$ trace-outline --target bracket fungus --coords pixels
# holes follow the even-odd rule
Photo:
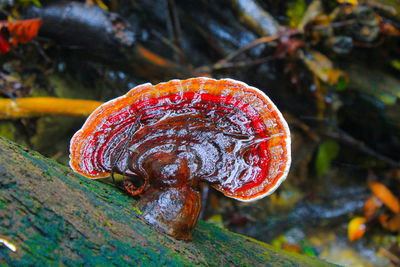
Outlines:
[[[136,204],[146,221],[160,230],[180,239],[191,240],[191,231],[197,222],[201,205],[200,183],[207,182],[227,196],[242,201],[253,201],[271,194],[286,178],[291,161],[289,128],[281,113],[263,92],[242,82],[229,79],[218,80],[201,77],[184,80],[173,80],[155,85],[148,83],[133,88],[125,95],[103,104],[92,113],[83,126],[72,138],[70,149],[70,166],[77,172],[89,178],[99,178],[108,176],[115,172],[125,175],[124,187],[132,195],[142,195]],[[134,187],[134,179],[142,180],[142,186]]]

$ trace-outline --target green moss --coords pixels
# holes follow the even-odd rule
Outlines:
[[[15,136],[16,130],[14,125],[12,122],[2,121],[0,124],[0,136],[11,140],[15,140]]]
[[[95,265],[173,266],[330,266],[327,263],[273,248],[262,242],[238,235],[205,222],[200,221],[194,230],[192,242],[180,241],[159,233],[152,227],[143,222],[133,206],[135,200],[124,192],[110,185],[98,182],[73,173],[67,168],[34,152],[29,151],[0,138],[0,160],[3,164],[0,168],[0,208],[0,222],[11,221],[11,227],[0,227],[0,235],[14,242],[18,248],[15,253],[5,249],[0,249],[0,255],[8,265]]]

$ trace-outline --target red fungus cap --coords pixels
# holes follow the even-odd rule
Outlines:
[[[191,170],[198,180],[209,182],[217,189],[229,197],[244,201],[252,201],[271,194],[286,178],[291,163],[290,138],[289,128],[281,113],[267,96],[261,91],[244,83],[230,79],[217,80],[201,77],[184,80],[173,80],[155,85],[148,83],[133,88],[125,95],[103,104],[90,115],[84,125],[72,138],[70,148],[70,165],[73,170],[90,178],[99,178],[109,176],[112,170],[117,169],[128,175],[138,175],[138,171],[129,167],[139,158],[135,153],[148,153],[155,146],[165,146],[163,140],[169,144],[179,139],[179,146],[190,140],[190,148],[196,155],[187,159],[198,161]],[[213,127],[212,135],[190,136],[192,131],[183,131],[182,127],[174,133],[168,132],[168,125],[161,126],[165,118],[177,118],[184,113],[192,128],[196,120],[203,122],[197,129],[206,132],[208,127]],[[141,141],[149,131],[158,137],[143,145]],[[216,134],[215,129],[220,129],[220,133]],[[162,131],[164,138],[159,136]],[[192,121],[191,114],[195,117]]]

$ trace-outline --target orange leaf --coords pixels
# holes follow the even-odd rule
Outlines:
[[[400,232],[400,214],[396,214],[395,216],[388,221],[388,229],[393,232]]]
[[[297,253],[300,253],[301,252],[301,248],[300,247],[296,245],[292,245],[287,243],[284,243],[282,247],[285,250]]]
[[[377,209],[381,207],[383,203],[382,202],[378,197],[374,196],[372,196],[365,202],[364,209],[364,216],[367,218],[371,218],[375,213]]]
[[[390,170],[388,174],[393,177],[400,181],[400,169],[394,169]]]
[[[368,182],[370,188],[374,195],[378,197],[385,205],[395,213],[399,213],[400,211],[400,203],[397,197],[393,195],[393,194],[386,186],[381,183],[369,179]]]
[[[381,27],[381,31],[385,34],[391,36],[398,36],[400,35],[400,31],[392,25],[387,23],[382,23],[380,27]]]
[[[382,226],[382,227],[387,228],[388,228],[388,220],[390,216],[389,214],[384,214],[382,215],[381,215],[378,217],[379,221]]]
[[[350,242],[356,241],[357,240],[361,238],[365,232],[366,228],[365,221],[366,223],[366,218],[364,217],[355,217],[349,222],[348,229],[348,238]]]
[[[156,54],[155,54],[143,47],[139,45],[138,44],[137,48],[140,54],[152,63],[161,66],[167,66],[168,64],[168,62]]]
[[[12,45],[15,46],[19,44],[20,43],[25,43],[31,41],[38,33],[38,31],[42,23],[41,19],[31,19],[27,20],[16,20],[11,23],[8,24],[7,27],[9,31]]]

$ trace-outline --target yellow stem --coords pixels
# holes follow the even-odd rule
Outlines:
[[[32,98],[18,98],[14,100],[10,99],[0,99],[0,119],[15,119],[25,117],[32,117],[46,115],[59,115],[82,116],[87,116],[95,110],[103,102],[88,100],[67,99],[50,97],[36,97]]]

